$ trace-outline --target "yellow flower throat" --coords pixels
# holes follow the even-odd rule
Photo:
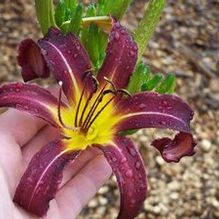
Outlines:
[[[65,138],[64,140],[69,150],[83,150],[90,146],[94,144],[98,144],[105,145],[111,141],[115,132],[114,126],[118,123],[120,116],[116,113],[114,100],[118,92],[110,89],[106,89],[107,85],[103,87],[98,89],[95,93],[89,94],[85,93],[84,89],[76,95],[76,101],[70,105],[67,109],[61,109],[59,105],[59,120],[62,126],[62,133]],[[61,98],[61,90],[60,92],[60,100]]]

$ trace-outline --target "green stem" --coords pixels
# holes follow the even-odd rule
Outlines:
[[[158,23],[163,10],[165,6],[165,0],[150,0],[145,9],[144,15],[137,28],[134,32],[134,37],[138,45],[139,50],[138,55],[138,63],[139,63],[141,59],[144,52],[148,45],[148,43],[150,39],[153,34]]]
[[[121,6],[117,12],[117,13],[114,14],[116,15],[112,14],[113,15],[118,19],[121,20],[123,16],[127,10],[132,0],[123,0],[123,2]]]
[[[53,26],[53,27],[57,27],[56,26],[54,15],[54,9],[53,0],[35,0],[35,5],[37,17],[42,30],[43,34],[46,34],[47,33],[49,28]]]
[[[108,21],[106,22],[110,21],[110,17],[108,16],[97,16],[93,17],[88,17],[82,18],[82,25],[84,26],[88,26],[92,23],[97,23],[101,21]],[[70,20],[63,22],[62,26],[63,25],[67,25],[70,24],[71,21]]]

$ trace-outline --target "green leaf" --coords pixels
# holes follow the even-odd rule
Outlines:
[[[98,28],[95,24],[91,24],[89,30],[88,36],[89,42],[87,44],[87,48],[91,59],[93,63],[95,68],[99,67],[98,66],[99,58],[99,53],[98,36],[98,32],[99,32]]]
[[[125,13],[129,6],[132,0],[99,0],[97,5],[98,9],[98,14],[101,15],[107,15],[109,14],[118,19],[121,19]]]
[[[55,19],[58,26],[61,26],[64,21],[65,21],[66,11],[67,8],[66,7],[65,0],[59,0],[59,1],[56,7],[55,12]]]
[[[134,37],[136,42],[137,42],[139,50],[138,53],[138,62],[140,61],[144,52],[148,45],[148,43],[155,30],[156,27],[159,21],[160,17],[165,5],[165,0],[150,0],[146,7],[144,14],[144,15],[137,28],[134,32]]]
[[[57,26],[55,21],[54,12],[54,8],[53,1],[51,0],[35,0],[35,5],[37,17],[42,31],[44,35],[47,33],[49,28],[51,27],[55,27]]]
[[[139,91],[141,91],[141,88],[144,83],[146,83],[150,76],[150,70],[148,66],[147,66],[142,62],[138,64],[135,71],[132,76],[129,83],[128,88],[127,88],[130,93],[133,94]]]
[[[77,0],[65,0],[66,7],[70,10],[71,14],[73,12],[77,5]]]
[[[156,89],[157,92],[162,94],[167,93],[173,93],[175,90],[176,84],[176,80],[175,75],[171,74],[168,74],[166,77],[160,84]]]
[[[79,4],[76,8],[71,19],[68,29],[68,32],[72,32],[76,34],[77,35],[79,35],[81,29],[82,17],[83,13],[83,9],[82,5]]]
[[[89,4],[87,8],[86,17],[95,17],[97,13],[96,10],[96,8],[94,4]]]
[[[156,74],[151,78],[153,79],[151,79],[147,82],[142,85],[142,91],[152,91],[159,83],[161,81],[163,77],[161,74]]]

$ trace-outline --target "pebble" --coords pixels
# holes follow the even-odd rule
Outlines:
[[[173,200],[175,200],[179,199],[179,194],[175,192],[171,193],[169,197]]]
[[[219,79],[214,79],[210,80],[209,86],[212,92],[219,92]]]
[[[101,205],[105,205],[109,202],[108,201],[105,197],[100,196],[98,199],[98,200],[100,204]]]
[[[96,199],[92,199],[88,204],[88,207],[93,208],[97,207],[98,205],[98,203]]]
[[[209,152],[212,146],[211,142],[209,140],[205,139],[203,139],[200,144],[201,145],[201,149],[205,152]]]

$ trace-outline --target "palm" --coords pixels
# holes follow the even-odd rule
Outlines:
[[[13,196],[17,185],[32,156],[44,145],[56,137],[56,133],[54,129],[46,126],[42,121],[26,115],[22,113],[11,110],[0,116],[0,195],[0,218],[15,219],[37,219],[37,217],[28,213],[13,203]],[[57,193],[56,198],[50,202],[50,208],[48,212],[47,219],[71,219],[76,217],[87,202],[94,195],[98,189],[107,179],[111,173],[111,169],[101,153],[93,149],[89,149],[73,164],[69,164],[67,168],[64,170],[63,179],[60,188]]]

